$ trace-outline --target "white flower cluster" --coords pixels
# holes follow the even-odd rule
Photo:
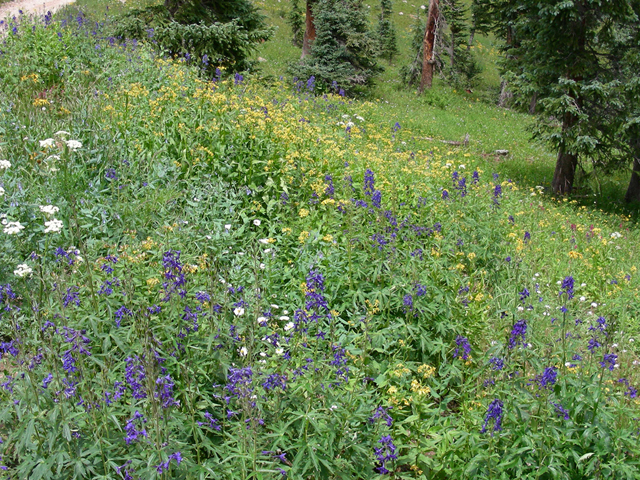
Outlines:
[[[0,160],[0,170],[5,170],[11,167],[11,163],[7,160]]]
[[[59,208],[56,206],[50,205],[46,205],[42,206],[42,204],[39,208],[41,212],[46,214],[47,215],[53,215],[58,212],[59,212]]]
[[[14,271],[14,275],[18,276],[19,277],[25,277],[31,274],[33,269],[26,264],[19,264]]]
[[[80,148],[82,148],[82,144],[80,141],[74,140],[67,140],[66,143],[67,147],[71,150],[75,152],[76,151]]]
[[[20,222],[8,222],[5,226],[3,232],[9,235],[17,234],[18,233],[25,228]]]
[[[4,188],[0,187],[0,197],[2,197],[5,193],[5,192]]]
[[[67,140],[63,137],[69,136],[71,133],[61,130],[56,132],[54,136],[62,138],[62,140],[71,151],[76,151],[82,147],[82,143],[77,140]],[[54,138],[47,138],[47,139],[39,141],[41,148],[55,148],[58,144]]]
[[[44,233],[58,233],[62,230],[63,226],[63,222],[57,219],[54,218],[50,221],[45,221],[45,227]]]

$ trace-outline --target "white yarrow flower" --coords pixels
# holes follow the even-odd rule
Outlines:
[[[289,321],[290,319],[290,317],[285,315],[279,317],[279,320],[284,321]]]
[[[254,218],[253,223],[255,226],[259,226],[261,225],[261,221],[259,219],[255,219]]]
[[[245,311],[244,308],[240,307],[236,307],[234,310],[234,314],[237,316],[241,316],[244,315]]]
[[[227,224],[223,227],[227,230],[230,230],[231,228],[231,224]]]
[[[10,235],[19,233],[19,232],[25,228],[24,226],[19,223],[21,222],[8,222],[5,227],[3,232]]]
[[[45,227],[44,233],[58,233],[62,230],[63,226],[63,222],[57,219],[54,218],[50,221],[45,221]]]
[[[4,188],[0,187],[0,197],[4,196],[5,192]]]
[[[65,143],[70,150],[75,151],[82,147],[82,143],[80,141],[74,140],[67,140]]]
[[[47,139],[39,141],[40,145],[40,147],[45,148],[52,148],[56,146],[55,140],[52,138],[47,138]]]
[[[70,136],[71,134],[72,133],[62,130],[60,130],[53,135],[58,136]]]
[[[42,206],[42,204],[39,208],[41,212],[46,214],[49,215],[53,215],[58,212],[59,212],[59,208],[56,206],[50,205],[46,205]]]
[[[7,160],[0,160],[0,170],[4,170],[9,168],[11,167],[11,163]]]
[[[31,267],[30,267],[26,264],[19,264],[14,271],[14,275],[15,275],[19,277],[24,277],[30,275],[33,271]]]
[[[611,238],[614,239],[620,238],[623,236],[618,232],[614,232],[612,233],[611,234]]]

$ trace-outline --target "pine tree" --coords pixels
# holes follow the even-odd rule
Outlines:
[[[421,77],[422,61],[422,54],[423,42],[426,24],[424,19],[422,18],[420,9],[418,9],[414,21],[410,27],[411,35],[412,33],[410,51],[412,55],[410,64],[401,67],[400,72],[401,79],[404,84],[409,86],[413,86],[417,85]]]
[[[264,17],[249,0],[165,0],[164,5],[155,5],[140,9],[132,9],[115,23],[114,36],[142,40],[147,40],[151,33],[154,43],[165,53],[182,56],[191,62],[196,62],[210,73],[218,67],[224,67],[231,71],[241,71],[250,68],[249,56],[258,44],[270,38],[275,30],[265,24]]]
[[[469,24],[467,19],[468,15],[468,10],[461,0],[443,0],[441,3],[441,14],[446,24],[446,31],[443,32],[444,52],[448,58],[448,65],[444,72],[445,76],[451,81],[462,86],[469,86],[473,79],[479,72],[479,68],[468,47]]]
[[[629,149],[633,142],[632,129],[624,127],[633,116],[634,103],[628,101],[627,92],[637,81],[637,64],[632,68],[625,58],[637,49],[637,43],[628,32],[638,31],[638,0],[582,0],[578,2],[552,0],[542,3],[537,0],[487,0],[487,8],[496,20],[494,30],[503,32],[504,40],[503,75],[508,76],[515,100],[525,106],[533,93],[538,97],[539,117],[534,134],[556,146],[558,154],[552,185],[553,191],[558,194],[571,194],[578,165],[585,160],[597,168],[607,170],[630,162]]]
[[[392,62],[393,57],[398,53],[396,33],[395,28],[392,22],[392,0],[381,0],[380,5],[381,12],[378,18],[379,19],[376,30],[377,35],[380,46],[380,56]]]
[[[467,36],[468,28],[466,8],[461,0],[442,0],[437,3],[438,9],[438,18],[435,25],[433,55],[432,63],[434,70],[440,70],[448,81],[464,87],[468,87],[478,73],[479,69],[472,54],[467,47]],[[401,68],[401,76],[404,83],[411,86],[416,85],[422,76],[423,60],[423,51],[427,25],[424,18],[424,13],[419,10],[412,28],[413,35],[411,47],[412,55],[412,62],[408,65]]]
[[[297,47],[302,47],[303,43],[304,30],[305,26],[305,15],[300,5],[300,0],[292,0],[291,5],[291,10],[287,14],[286,20],[292,31],[292,43]]]
[[[374,75],[381,70],[375,60],[378,54],[378,43],[369,30],[367,17],[362,0],[317,0],[313,5],[313,19],[315,30],[315,39],[311,45],[310,54],[301,59],[298,63],[291,65],[289,69],[290,73],[301,80],[307,80],[314,76],[314,82],[308,84],[325,91],[342,89],[347,93],[358,93],[371,84]]]

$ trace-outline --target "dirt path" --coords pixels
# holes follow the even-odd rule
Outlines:
[[[0,5],[0,20],[5,18],[19,15],[20,9],[25,14],[45,14],[48,10],[52,12],[63,6],[74,2],[74,0],[18,0]]]

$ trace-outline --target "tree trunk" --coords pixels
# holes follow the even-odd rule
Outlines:
[[[501,83],[501,89],[499,98],[497,106],[501,108],[505,107],[508,99],[512,96],[510,92],[508,90],[508,83],[506,80],[502,80]]]
[[[559,148],[555,171],[552,182],[552,189],[555,194],[562,195],[566,195],[571,193],[575,176],[575,172],[578,161],[578,155],[569,153],[564,150],[564,145]],[[566,139],[566,132],[576,123],[576,117],[572,114],[568,112],[563,115],[562,132],[562,137]],[[579,99],[575,102],[579,104]]]
[[[625,202],[629,203],[632,202],[640,202],[640,138],[635,143],[634,153],[635,157],[633,160],[633,167],[630,182],[625,197]]]
[[[572,190],[578,158],[577,155],[566,153],[561,148],[558,154],[556,166],[552,183],[552,189],[555,194],[562,195],[570,194]]]
[[[470,51],[470,49],[473,44],[475,33],[475,28],[472,28],[470,32],[470,35],[467,46],[467,51]]]
[[[302,50],[301,59],[303,59],[307,56],[310,55],[312,42],[316,39],[316,33],[313,14],[312,7],[314,0],[306,0],[306,23],[304,35],[303,40],[303,46]]]
[[[434,64],[434,55],[435,39],[439,14],[439,0],[430,0],[428,13],[428,17],[423,44],[423,52],[422,73],[420,85],[418,91],[419,95],[423,92],[425,88],[431,88],[432,84]]]

